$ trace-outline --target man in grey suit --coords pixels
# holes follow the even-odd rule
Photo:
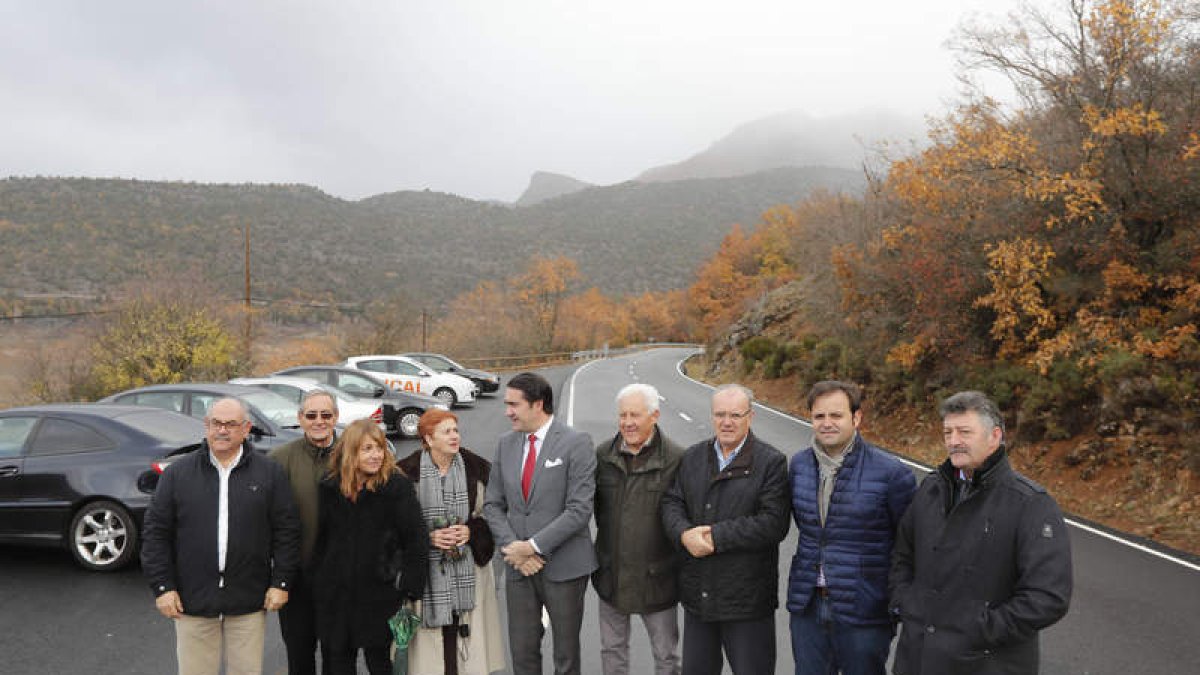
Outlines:
[[[509,380],[504,398],[505,410],[514,430],[500,438],[484,503],[484,515],[506,563],[510,566],[506,576],[508,630],[514,675],[540,675],[542,661],[541,644],[544,632],[541,618],[544,607],[552,627],[554,672],[560,675],[580,673],[580,636],[587,579],[598,566],[588,527],[593,511],[596,459],[591,438],[553,417],[553,389],[543,377],[533,373],[522,373]]]

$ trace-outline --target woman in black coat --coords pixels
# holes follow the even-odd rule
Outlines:
[[[316,602],[318,636],[330,656],[332,674],[355,674],[358,649],[362,649],[371,675],[391,674],[389,619],[406,599],[420,599],[426,579],[429,540],[412,482],[400,474],[382,432],[372,420],[358,420],[347,427],[330,455],[330,473],[319,487],[319,524],[312,577]]]

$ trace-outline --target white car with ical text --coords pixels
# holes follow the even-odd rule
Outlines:
[[[396,390],[431,395],[442,400],[448,406],[473,402],[478,394],[478,386],[467,378],[448,373],[440,373],[410,358],[394,355],[366,355],[349,357],[344,363],[345,366],[371,372]]]

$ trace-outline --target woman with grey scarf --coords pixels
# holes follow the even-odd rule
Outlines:
[[[409,647],[409,671],[411,675],[484,675],[505,668],[494,575],[489,564],[494,552],[494,541],[482,514],[483,497],[491,463],[459,445],[458,418],[451,412],[431,408],[421,417],[418,428],[423,448],[400,462],[400,469],[417,484],[417,493],[430,537],[429,576],[418,610],[423,624]]]

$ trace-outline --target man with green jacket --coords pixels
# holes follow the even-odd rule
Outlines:
[[[318,642],[315,623],[316,611],[312,594],[311,559],[317,534],[318,516],[317,485],[328,472],[328,457],[335,441],[335,426],[338,420],[338,410],[335,397],[325,390],[315,389],[303,394],[298,412],[298,422],[305,436],[271,450],[269,457],[282,466],[288,478],[301,521],[301,569],[294,583],[291,600],[279,613],[280,627],[287,654],[289,675],[315,675],[315,654]],[[329,660],[322,649],[322,673],[329,674]]]
[[[602,649],[602,664],[604,675],[627,675],[629,671],[630,614],[640,614],[648,633],[655,662],[655,675],[679,675],[680,661],[677,649],[679,636],[677,616],[676,555],[662,525],[660,503],[663,492],[670,486],[683,453],[681,448],[664,437],[657,424],[659,417],[659,397],[656,388],[645,384],[630,384],[619,391],[617,398],[619,432],[609,441],[598,445],[594,510],[597,526],[596,550],[599,564],[591,579],[599,597],[599,620]]]

